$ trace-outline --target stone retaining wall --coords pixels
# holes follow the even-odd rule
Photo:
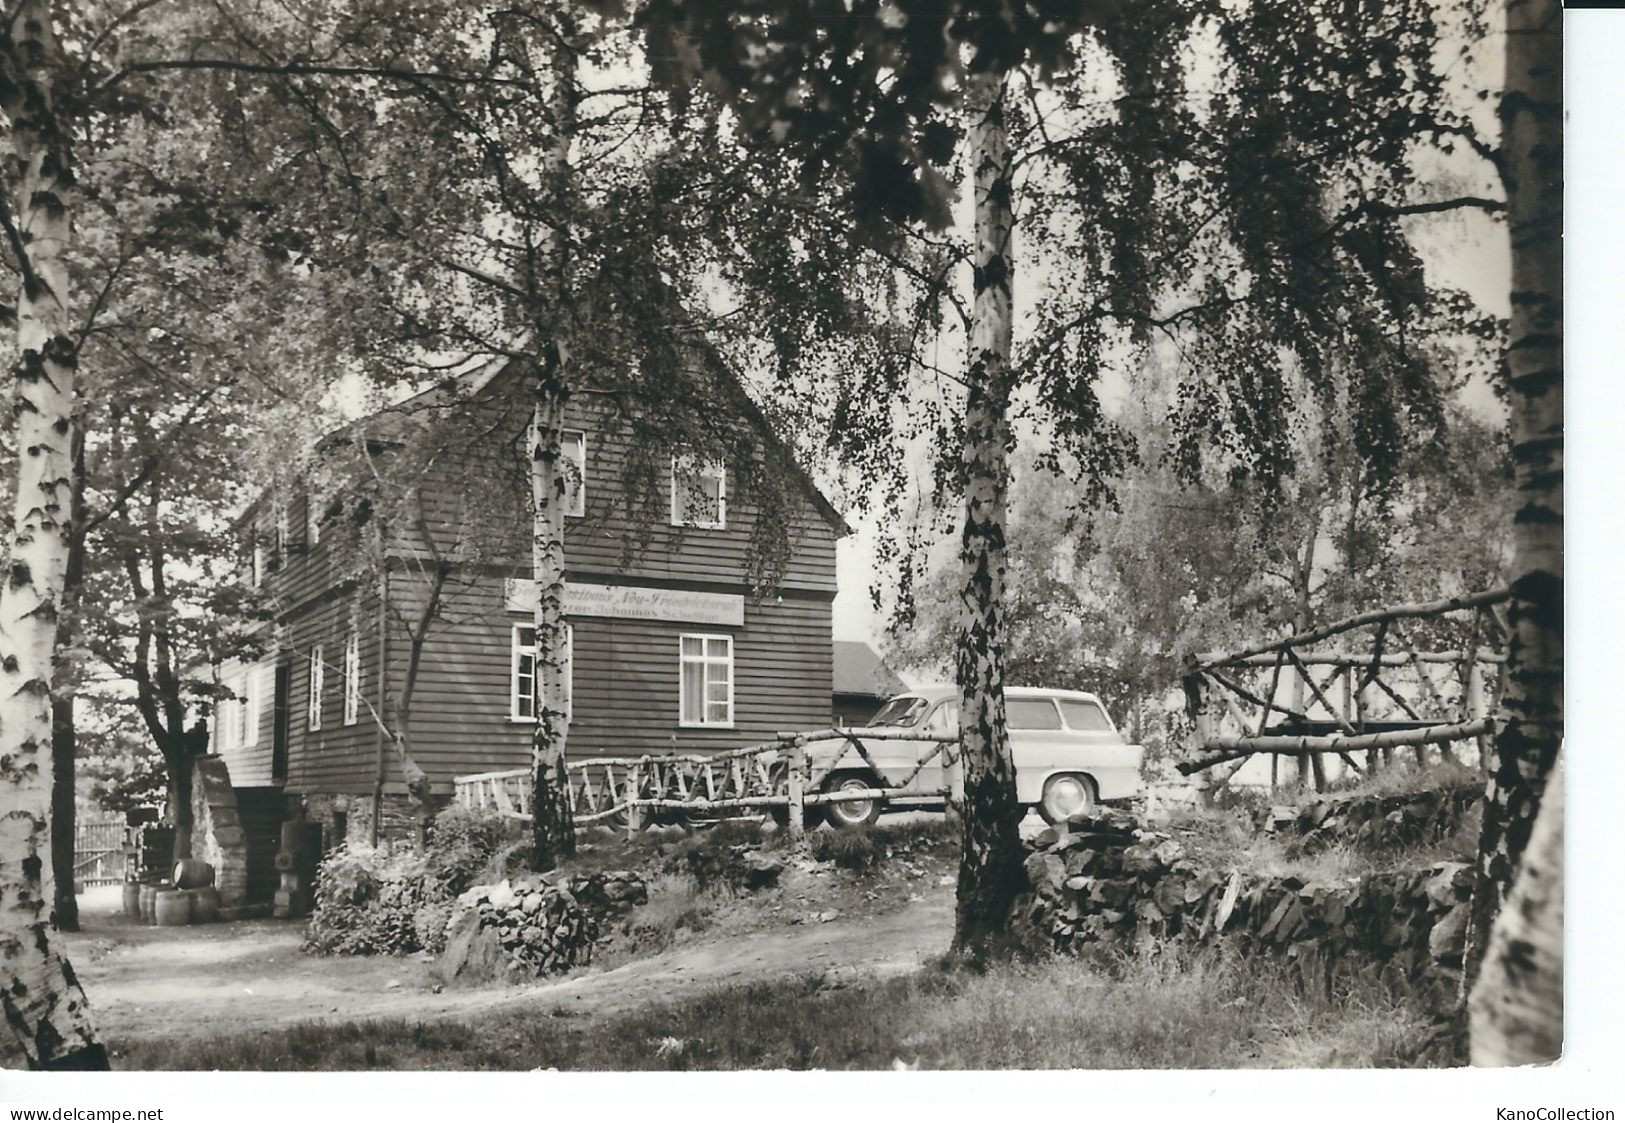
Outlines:
[[[1260,814],[1255,825],[1262,831],[1294,833],[1299,836],[1305,853],[1330,844],[1345,843],[1368,851],[1430,844],[1453,835],[1477,806],[1484,790],[1482,782],[1471,782],[1433,789],[1382,796],[1329,796],[1298,807],[1276,807]]]
[[[1435,1009],[1447,1008],[1456,998],[1472,870],[1463,862],[1442,862],[1421,869],[1374,874],[1340,883],[1309,884],[1297,878],[1266,879],[1238,870],[1221,872],[1200,867],[1172,834],[1143,828],[1129,816],[1110,813],[1042,832],[1025,864],[1032,889],[1018,903],[1015,919],[1033,938],[1059,950],[1076,951],[1086,947],[1162,936],[1228,944],[1250,955],[1277,955],[1290,962],[1304,986],[1328,990],[1337,971],[1374,964],[1397,988],[1426,991]]]
[[[474,887],[458,898],[450,919],[446,949],[440,961],[441,976],[448,981],[520,980],[563,971],[588,962],[604,922],[648,901],[646,888],[640,876],[627,871],[575,875],[559,883],[548,875]]]

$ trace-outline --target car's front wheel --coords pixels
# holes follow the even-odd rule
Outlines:
[[[854,829],[873,824],[879,817],[881,809],[880,800],[870,799],[831,802],[823,805],[823,812],[832,827],[839,829]],[[841,793],[867,790],[877,786],[872,777],[866,774],[846,772],[833,775],[824,784],[823,791],[827,793]]]
[[[1092,780],[1087,776],[1077,773],[1062,773],[1050,777],[1045,783],[1041,802],[1038,807],[1040,815],[1047,823],[1054,824],[1076,815],[1093,814],[1098,806],[1097,794]]]

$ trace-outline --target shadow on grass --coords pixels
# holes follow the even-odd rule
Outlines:
[[[655,1005],[617,1015],[571,1016],[545,1009],[490,1015],[465,1023],[387,1021],[314,1024],[205,1041],[115,1042],[116,1062],[122,1068],[293,1070],[527,1070],[843,1069],[934,1068],[1398,1067],[1414,1063],[1427,1021],[1420,1012],[1357,975],[1326,1000],[1297,993],[1269,963],[1252,965],[1209,949],[1194,950],[1162,944],[1130,957],[1098,963],[1053,959],[1003,965],[981,973],[927,969],[903,978],[843,985],[816,975],[789,976],[770,983],[711,990],[686,1003]]]

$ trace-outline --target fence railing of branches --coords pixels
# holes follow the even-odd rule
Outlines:
[[[1402,605],[1358,614],[1275,641],[1228,653],[1199,655],[1188,663],[1183,682],[1190,733],[1178,772],[1218,787],[1248,760],[1260,754],[1310,758],[1322,777],[1325,757],[1334,755],[1355,772],[1369,772],[1393,760],[1395,750],[1408,749],[1424,764],[1430,747],[1452,756],[1461,745],[1481,763],[1487,759],[1495,729],[1493,714],[1503,683],[1508,625],[1501,608],[1512,594],[1504,587],[1431,602]]]

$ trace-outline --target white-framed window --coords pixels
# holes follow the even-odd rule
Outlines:
[[[672,459],[672,474],[670,524],[676,526],[721,529],[726,527],[726,478],[725,465],[721,460],[701,462],[688,455],[674,455]]]
[[[321,498],[314,490],[306,491],[305,502],[305,520],[306,548],[311,549],[320,543],[321,523],[323,511]]]
[[[311,651],[309,659],[307,711],[307,730],[313,732],[321,730],[322,710],[325,667],[323,660],[323,649],[321,645],[315,645]]]
[[[511,631],[510,719],[516,721],[532,722],[537,721],[539,685],[536,651],[536,631],[533,625],[515,624]],[[568,720],[573,714],[573,627],[567,623],[565,627],[563,661],[564,710]]]
[[[279,558],[286,558],[291,540],[290,518],[287,503],[280,495],[273,500],[273,522],[275,538],[275,555]]]
[[[347,726],[356,724],[359,715],[361,692],[361,674],[359,640],[359,632],[351,631],[347,637],[344,658],[344,693],[343,724]]]
[[[235,717],[237,724],[235,743],[239,746],[250,746],[256,743],[259,723],[259,691],[253,669],[239,677],[234,688],[238,699]]]
[[[217,701],[215,716],[215,731],[219,749],[229,749],[237,747],[240,734],[240,719],[241,703],[235,696],[221,698]],[[227,688],[235,694],[236,682],[227,683]]]
[[[727,635],[685,634],[680,637],[680,701],[679,724],[683,726],[716,726],[731,727],[733,723],[733,639]]]
[[[586,455],[585,432],[567,429],[561,432],[561,455],[571,476],[566,485],[567,502],[565,508],[566,515],[577,517],[585,515]]]
[[[256,535],[251,543],[250,577],[252,587],[258,588],[262,585],[266,572],[266,551]]]

